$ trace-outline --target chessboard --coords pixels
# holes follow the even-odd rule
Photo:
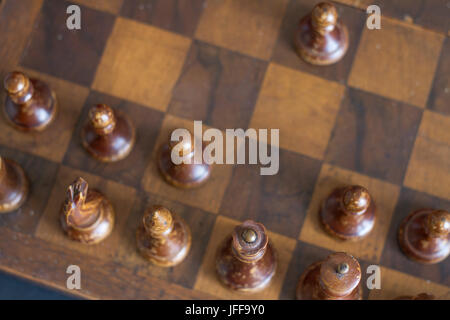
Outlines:
[[[309,13],[317,1],[305,0],[2,0],[0,7],[0,77],[16,69],[47,82],[56,92],[59,108],[56,120],[42,133],[26,133],[18,131],[8,124],[4,116],[0,118],[0,155],[20,163],[29,177],[31,189],[27,202],[17,211],[0,215],[0,269],[13,274],[83,297],[95,299],[294,299],[296,284],[302,272],[312,263],[323,259],[332,252],[343,251],[355,256],[361,264],[364,299],[387,299],[426,292],[443,299],[450,299],[450,259],[429,266],[410,261],[401,251],[396,240],[398,225],[412,211],[422,208],[450,209],[450,73],[449,6],[446,0],[341,0],[335,2],[340,18],[349,30],[349,50],[342,60],[331,66],[313,66],[302,61],[295,52],[292,38],[299,19]],[[274,176],[261,176],[258,165],[216,165],[208,183],[196,189],[178,189],[167,184],[156,169],[156,154],[172,128],[192,126],[193,120],[202,120],[206,126],[223,130],[230,128],[280,128],[280,171]],[[243,294],[230,291],[221,285],[215,273],[214,258],[219,244],[237,224],[249,218],[265,225],[279,257],[277,272],[269,287],[259,293]],[[89,246],[67,239],[57,218],[68,186],[79,175],[106,195],[116,210],[116,223],[112,234],[100,244]],[[172,269],[152,266],[137,253],[135,233],[145,208],[151,204],[161,204],[183,217],[192,229],[192,248],[185,261]],[[339,241],[324,232],[318,220],[318,206],[336,186],[359,183],[369,189],[377,206],[377,222],[369,236],[358,242]],[[136,144],[131,154],[122,161],[106,164],[94,160],[82,147],[79,134],[90,107],[102,102],[127,114],[136,127]],[[382,12],[381,29],[368,30],[366,7],[371,4],[378,4]],[[72,3],[81,7],[81,30],[68,30],[66,9]],[[81,290],[69,290],[66,286],[68,265],[79,265],[81,272]],[[381,272],[381,289],[368,290],[366,284],[368,265],[379,265]],[[1,90],[2,109],[6,93]]]

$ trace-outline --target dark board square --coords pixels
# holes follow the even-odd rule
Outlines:
[[[349,47],[345,56],[338,62],[329,66],[314,66],[302,60],[297,53],[294,44],[294,36],[299,22],[301,18],[310,13],[316,3],[321,1],[299,0],[291,0],[281,28],[278,41],[273,52],[272,60],[280,64],[303,71],[328,79],[345,83],[351,68],[353,59],[357,49],[361,33],[364,27],[365,19],[365,13],[358,9],[343,5],[335,4],[341,21],[347,26],[349,33]]]
[[[180,33],[188,36],[192,36],[197,26],[198,21],[203,9],[205,0],[128,0],[125,1],[121,11],[121,15],[129,18],[153,25],[157,27]]]
[[[265,62],[198,41],[195,41],[191,48],[180,76],[174,89],[168,112],[181,117],[196,120],[203,120],[209,125],[220,129],[231,128],[246,128],[250,120],[266,68]]]
[[[177,202],[168,200],[162,197],[150,194],[141,193],[137,199],[124,229],[119,250],[119,260],[124,263],[134,266],[136,274],[154,277],[176,283],[188,288],[193,288],[196,280],[197,273],[202,261],[211,232],[213,228],[216,216],[205,211],[181,204]],[[142,218],[146,209],[153,205],[162,205],[185,220],[191,229],[192,241],[191,247],[189,252],[185,259],[179,265],[169,268],[163,268],[153,265],[145,259],[138,253],[136,243],[136,231],[138,227],[142,222]]]
[[[12,160],[18,163],[25,172],[29,182],[29,193],[26,202],[18,209],[9,213],[0,214],[0,226],[9,228],[15,231],[29,234],[33,234],[45,209],[56,175],[58,168],[58,164],[38,157],[1,146],[0,147],[0,157]]]
[[[280,149],[279,160],[279,172],[271,176],[260,176],[260,166],[254,165],[237,165],[235,168],[221,205],[220,214],[242,221],[250,219],[263,223],[268,230],[293,238],[298,238],[303,221],[313,192],[314,186],[320,170],[321,162],[308,157]]]
[[[446,37],[444,44],[442,48],[440,60],[436,70],[434,81],[430,95],[428,103],[428,108],[435,111],[448,115],[450,115],[450,38]]]
[[[64,158],[63,163],[69,166],[81,169],[88,172],[137,188],[148,162],[156,140],[163,117],[162,113],[156,110],[137,105],[133,103],[94,91],[92,91],[86,101],[75,129],[68,149]],[[103,103],[126,114],[135,127],[136,131],[136,139],[135,144],[130,154],[124,159],[117,162],[105,163],[96,160],[86,151],[82,145],[81,138],[81,131],[88,118],[88,113],[91,107],[99,103]]]
[[[386,15],[427,27],[441,32],[447,33],[450,27],[449,10],[450,10],[449,5],[447,0],[377,0],[370,3],[380,6],[382,15]]]
[[[396,184],[401,185],[408,164],[408,160],[412,149],[421,118],[422,111],[416,107],[393,101],[371,94],[354,89],[349,89],[341,105],[341,109],[338,115],[333,133],[326,152],[325,161],[355,171]]]
[[[425,208],[440,209],[450,211],[450,201],[435,197],[407,188],[403,188],[400,195],[390,226],[390,228],[381,259],[381,264],[388,267],[422,278],[430,280],[434,282],[450,286],[450,258],[436,264],[426,265],[415,262],[407,258],[401,250],[398,244],[397,237],[398,229],[402,221],[411,213],[419,209]]]
[[[68,30],[66,20],[69,16],[66,12],[67,7],[72,4],[70,2],[55,0],[45,0],[41,12],[30,38],[30,43],[23,56],[21,62],[23,66],[30,68],[86,86],[90,86],[96,71],[97,65],[102,55],[106,42],[114,23],[114,16],[104,12],[98,11],[85,7],[81,7],[81,30]]]

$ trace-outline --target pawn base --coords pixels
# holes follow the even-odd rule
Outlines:
[[[343,240],[349,240],[356,241],[368,235],[373,229],[375,222],[375,204],[371,202],[365,213],[359,216],[354,216],[346,214],[341,207],[341,201],[343,194],[343,188],[334,190],[321,206],[319,214],[322,225],[328,233]]]
[[[264,289],[271,281],[275,273],[277,266],[277,260],[276,253],[270,242],[267,244],[266,251],[261,259],[250,263],[239,260],[232,251],[232,237],[229,237],[224,243],[218,253],[216,260],[216,270],[219,278],[224,285],[231,289],[242,292],[255,292]]]
[[[422,241],[428,237],[425,228],[427,216],[434,210],[428,209],[422,209],[412,213],[401,222],[398,233],[398,242],[405,255],[412,260],[420,263],[429,264],[437,263],[447,258],[450,252],[450,240],[449,242],[450,234],[446,239],[438,238],[434,238],[427,241]]]
[[[93,127],[88,123],[82,132],[82,143],[85,149],[96,159],[103,162],[113,162],[121,160],[125,158],[130,154],[135,142],[135,133],[131,123],[127,117],[118,111],[115,111],[116,119],[116,125],[114,129],[110,134],[103,136],[96,133]]]
[[[137,247],[140,254],[146,259],[157,266],[164,267],[171,267],[177,265],[183,261],[190,251],[192,239],[191,238],[191,233],[189,227],[183,219],[172,213],[174,221],[173,231],[169,234],[169,238],[158,239],[150,237],[146,231],[143,225],[142,225],[137,229],[136,234]]]
[[[328,65],[333,64],[340,60],[346,54],[348,47],[348,32],[347,27],[338,22],[335,28],[330,33],[326,34],[320,39],[312,39],[315,35],[311,22],[311,18],[308,16],[300,21],[298,28],[295,34],[294,42],[298,55],[307,62],[314,65]]]
[[[171,151],[168,145],[164,145],[161,150],[158,162],[158,166],[161,173],[167,182],[177,187],[184,188],[193,188],[201,185],[207,181],[210,176],[212,167],[209,165],[204,163],[200,164],[184,164],[176,165],[172,163],[171,156]]]

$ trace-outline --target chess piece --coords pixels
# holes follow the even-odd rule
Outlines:
[[[209,177],[212,169],[211,165],[207,164],[203,161],[199,164],[194,163],[194,138],[191,133],[191,140],[187,142],[185,141],[181,142],[169,140],[169,144],[164,144],[161,149],[158,162],[160,171],[166,180],[171,184],[177,187],[185,188],[189,188],[198,186],[205,182]],[[179,150],[179,156],[185,160],[181,164],[175,164],[172,162],[171,155],[173,148],[180,143],[184,143]],[[189,161],[191,163],[185,163]]]
[[[5,213],[13,211],[19,208],[25,201],[28,195],[29,187],[28,181],[24,171],[17,163],[11,160],[0,157],[0,213]]]
[[[6,117],[15,128],[25,131],[40,131],[46,128],[54,119],[57,111],[57,102],[55,93],[49,87],[46,83],[36,79],[30,79],[21,72],[10,72],[4,80],[4,86],[7,93],[4,110]]]
[[[320,218],[323,225],[329,233],[341,239],[348,240],[358,240],[371,232],[375,222],[375,205],[369,193],[364,187],[358,186],[349,186],[335,189],[324,202],[320,209]]]
[[[182,262],[189,252],[191,244],[191,235],[190,228],[182,218],[161,206],[154,206],[147,209],[145,213],[141,224],[138,228],[136,233],[137,247],[142,256],[154,264],[163,267],[169,267],[174,266]]]
[[[95,158],[104,162],[112,162],[121,160],[128,156],[132,149],[135,141],[135,130],[128,118],[121,111],[113,110],[105,104],[99,104],[89,109],[89,119],[82,131],[82,143],[86,150]]]
[[[435,296],[431,294],[425,293],[419,293],[418,295],[412,296],[400,296],[395,298],[394,300],[435,300]]]
[[[96,190],[88,190],[88,183],[83,179],[78,177],[68,188],[66,198],[61,211],[60,218],[63,229],[71,239],[87,244],[95,244],[106,238],[112,231],[114,224],[114,211],[112,206],[102,193]]]
[[[357,260],[353,256],[340,252],[331,254],[323,261],[317,262],[309,266],[301,276],[297,285],[296,296],[298,300],[362,300],[362,288],[360,283],[361,277],[361,269]]]
[[[450,252],[450,213],[442,210],[425,209],[421,209],[412,213],[404,219],[400,226],[398,233],[398,241],[403,252],[411,259],[418,262],[428,264],[437,263],[447,258]]]
[[[266,287],[272,279],[275,273],[277,265],[277,258],[275,250],[269,240],[264,225],[248,220],[235,228],[231,236],[227,237],[219,249],[216,259],[216,270],[221,281],[227,286],[232,289],[247,292],[259,291]]]
[[[337,11],[334,5],[328,2],[323,2],[316,5],[310,14],[301,19],[295,33],[294,44],[300,57],[309,63],[316,65],[329,65],[334,63],[341,59],[346,53],[348,46],[348,31],[346,26],[339,21]]]

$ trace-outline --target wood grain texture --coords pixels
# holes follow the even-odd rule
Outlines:
[[[370,292],[369,299],[373,300],[388,299],[393,299],[399,296],[408,295],[415,295],[424,292],[433,294],[438,299],[448,300],[450,296],[450,292],[449,288],[440,284],[428,281],[393,270],[382,266],[381,269],[381,281],[382,285],[381,290],[371,290]]]
[[[16,67],[20,60],[21,54],[28,42],[28,38],[33,29],[35,21],[39,15],[43,2],[42,0],[26,0],[21,2],[13,1],[3,1],[0,5],[0,33],[3,35],[0,40],[0,57],[1,61],[0,68],[0,76],[2,80],[6,74]],[[16,19],[8,19],[13,16]],[[21,19],[17,19],[18,15]]]
[[[126,17],[139,21],[153,25],[157,27],[189,36],[193,35],[204,7],[205,7],[205,0],[126,0],[122,8],[121,14]]]
[[[228,50],[210,45],[196,40],[192,45],[187,57],[181,74],[174,89],[168,112],[174,115],[195,120],[203,120],[206,124],[220,129],[233,128],[247,128],[252,114],[266,68],[266,63]]]
[[[274,176],[260,176],[260,165],[253,165],[249,166],[239,165],[234,168],[232,177],[222,201],[220,214],[241,221],[249,219],[263,223],[267,229],[294,238],[298,236],[310,201],[313,193],[313,187],[320,170],[320,161],[288,151],[280,150],[280,171]]]
[[[324,164],[316,184],[313,196],[309,206],[305,221],[302,227],[299,239],[306,242],[319,246],[324,247],[332,251],[342,251],[353,255],[358,258],[377,263],[380,261],[385,239],[389,229],[390,222],[400,190],[398,186],[354,172]],[[325,232],[319,220],[319,209],[322,203],[336,187],[345,187],[347,185],[360,185],[365,187],[371,194],[376,207],[375,217],[376,215],[375,225],[372,231],[364,238],[358,241],[346,241],[338,239]]]
[[[443,198],[449,198],[450,192],[450,164],[448,160],[450,157],[450,131],[447,129],[450,128],[450,117],[442,115],[429,111],[425,111],[423,115],[419,131],[414,146],[404,181],[405,186]]]
[[[30,38],[30,42],[21,59],[21,65],[45,73],[86,86],[90,85],[93,79],[97,65],[102,55],[105,45],[113,26],[114,17],[110,14],[83,7],[83,24],[81,30],[68,30],[66,23],[67,16],[66,10],[70,3],[65,1],[53,0],[45,0],[41,12]],[[90,30],[84,33],[82,30]]]
[[[250,124],[250,128],[272,128],[276,129],[280,128],[280,147],[292,151],[320,160],[323,158],[334,124],[345,89],[343,85],[322,79],[318,77],[271,63],[266,73]]]
[[[124,0],[94,0],[96,1],[88,0],[76,0],[72,2],[74,2],[78,4],[98,10],[104,11],[113,14],[118,14],[124,2]]]
[[[185,57],[191,43],[190,39],[123,18],[118,18],[108,42],[103,56],[98,68],[92,88],[96,90],[135,102],[164,112],[169,104],[172,90],[181,71]],[[134,76],[129,77],[130,73]]]
[[[440,60],[436,72],[432,89],[430,95],[428,103],[428,108],[434,111],[442,113],[450,117],[450,103],[448,102],[450,98],[450,38],[446,37],[441,53]]]
[[[397,184],[401,184],[405,173],[418,129],[422,112],[418,108],[389,100],[357,90],[348,89],[335,124],[334,130],[326,151],[325,161],[337,165]]]
[[[279,295],[286,271],[293,251],[295,247],[295,240],[272,232],[268,231],[268,236],[278,254],[278,264],[276,272],[270,284],[262,291],[254,293],[249,293],[235,292],[230,290],[219,282],[216,274],[215,263],[216,251],[224,239],[231,234],[235,226],[239,224],[239,221],[219,216],[216,220],[212,234],[201,265],[194,288],[199,291],[215,295],[223,299],[277,299]]]
[[[247,1],[231,0],[227,1],[221,0],[210,0],[205,3],[205,7],[196,32],[195,37],[201,40],[255,57],[268,60],[270,57],[277,38],[280,25],[287,6],[288,0],[273,1],[269,0],[251,0]]]
[[[364,29],[348,82],[350,86],[374,93],[385,97],[397,100],[423,108],[425,107],[431,87],[434,74],[438,61],[444,37],[441,34],[417,28],[410,28],[386,17],[383,21],[383,27],[379,30]]]
[[[47,0],[2,0],[0,6],[0,73],[18,69],[47,82],[54,88],[63,111],[49,128],[39,135],[24,135],[14,130],[0,116],[0,154],[19,161],[32,181],[30,199],[20,211],[0,217],[0,269],[72,293],[66,287],[67,265],[76,264],[82,268],[82,289],[75,294],[92,299],[164,299],[253,298],[247,295],[235,295],[220,284],[211,265],[218,245],[235,225],[250,217],[267,225],[281,261],[273,285],[255,297],[294,299],[298,277],[312,263],[323,259],[335,250],[347,250],[346,244],[339,244],[316,225],[317,212],[313,209],[335,184],[354,182],[367,185],[380,209],[374,231],[380,235],[377,240],[369,238],[347,248],[358,257],[363,272],[362,283],[367,281],[366,267],[375,263],[395,271],[383,276],[381,292],[372,291],[371,298],[410,295],[440,286],[436,293],[450,287],[448,259],[436,265],[425,267],[410,262],[399,249],[396,239],[398,224],[411,211],[424,206],[449,210],[447,120],[448,48],[441,1],[379,1],[390,18],[383,17],[381,30],[369,31],[364,26],[366,0],[341,0],[338,9],[350,30],[350,48],[344,59],[332,67],[308,68],[295,55],[290,36],[299,18],[315,4],[302,0],[258,1],[216,0],[202,1],[130,0],[92,1],[82,5],[82,31],[68,31],[65,25],[67,1]],[[214,128],[280,128],[280,172],[274,176],[259,176],[260,165],[214,166],[211,179],[203,187],[188,191],[176,189],[167,184],[157,169],[155,156],[171,129],[192,126],[194,118]],[[70,241],[63,233],[57,219],[67,186],[80,174],[94,187],[98,187],[112,201],[118,217],[116,228],[103,244],[89,248]],[[153,267],[137,253],[135,233],[146,205],[161,204],[182,215],[193,231],[192,248],[185,261],[173,269]],[[88,107],[98,103],[106,103],[125,112],[137,128],[137,145],[127,159],[107,166],[93,160],[81,147],[78,130],[86,119]],[[421,17],[430,17],[435,26],[426,25]],[[369,290],[364,286],[364,298],[369,298]]]

